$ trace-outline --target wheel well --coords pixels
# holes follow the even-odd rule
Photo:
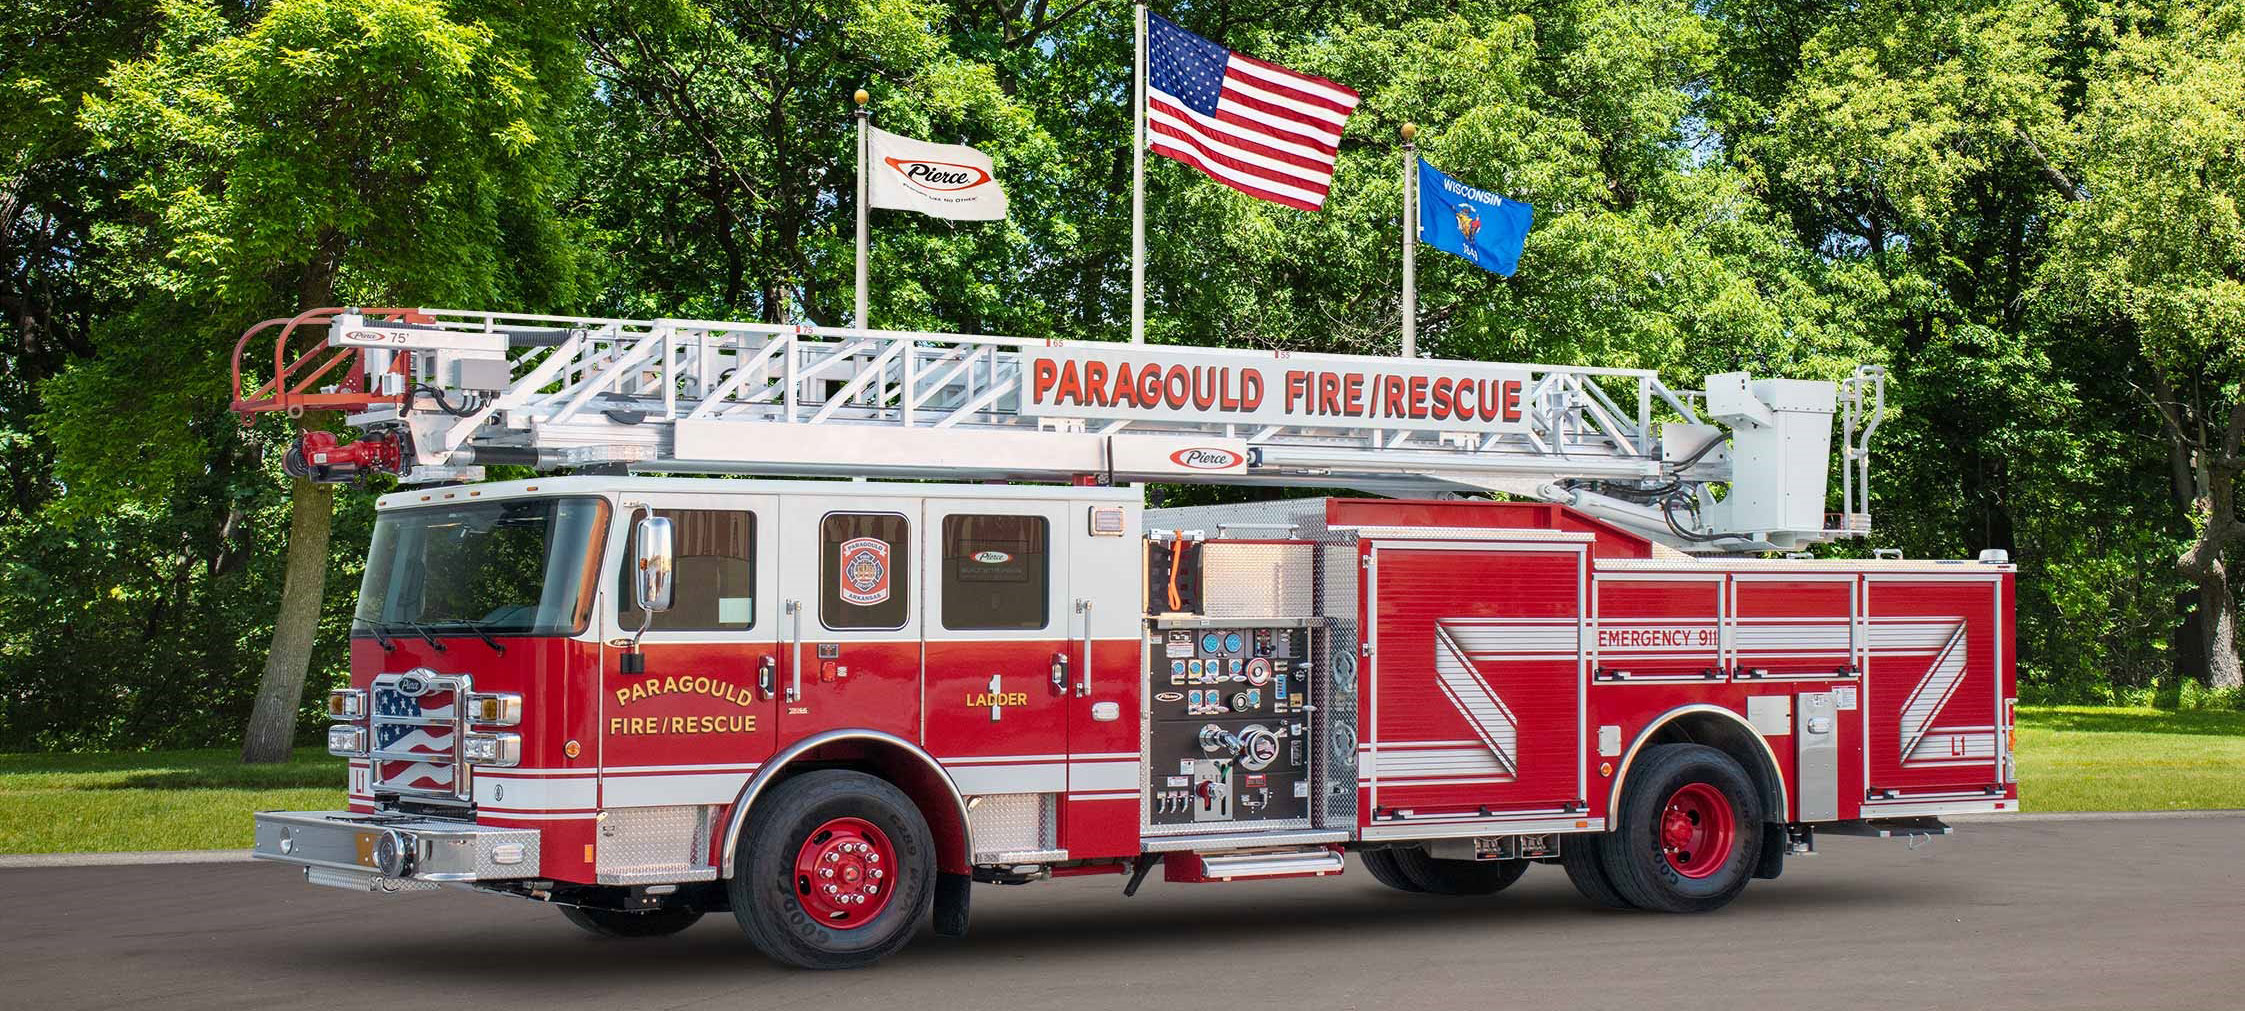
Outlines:
[[[1747,773],[1761,793],[1766,822],[1787,822],[1789,815],[1788,792],[1768,742],[1733,712],[1708,708],[1665,714],[1652,730],[1640,734],[1613,786],[1608,808],[1609,816],[1619,801],[1622,784],[1635,758],[1646,747],[1662,744],[1689,743],[1712,747],[1732,757]]]
[[[970,845],[963,798],[933,758],[901,738],[869,731],[836,731],[805,740],[776,758],[747,783],[733,811],[723,845],[722,873],[730,877],[739,835],[744,829],[748,811],[769,788],[789,778],[822,769],[850,769],[880,778],[902,790],[926,819],[936,847],[937,869],[945,873],[969,873]]]

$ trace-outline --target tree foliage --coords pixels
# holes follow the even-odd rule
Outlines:
[[[864,86],[882,128],[990,152],[1016,209],[1009,221],[973,223],[874,213],[874,324],[1079,339],[1116,339],[1128,314],[1130,7],[1079,0],[587,0],[532,9],[481,0],[286,0],[243,6],[179,0],[86,7],[29,0],[0,31],[0,356],[0,567],[0,746],[216,742],[241,722],[280,598],[289,498],[272,459],[279,428],[244,431],[223,412],[230,341],[246,324],[318,302],[403,303],[841,323],[851,314],[851,91]],[[2021,562],[2022,673],[2043,697],[2094,699],[2181,677],[2235,678],[2233,569],[2245,539],[2234,488],[2245,463],[2245,218],[2245,6],[2230,0],[1870,0],[1320,2],[1180,0],[1157,9],[1212,39],[1358,88],[1331,201],[1314,216],[1254,202],[1159,158],[1149,162],[1150,332],[1155,341],[1391,352],[1398,334],[1400,125],[1418,123],[1420,152],[1457,177],[1537,205],[1520,273],[1504,280],[1439,255],[1420,258],[1420,344],[1435,356],[1658,368],[1683,385],[1712,370],[1836,378],[1860,360],[1892,368],[1895,412],[1874,449],[1879,542],[1938,557],[2003,547]],[[342,494],[316,665],[331,677],[368,498]]]

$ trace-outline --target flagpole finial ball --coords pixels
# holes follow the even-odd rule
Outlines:
[[[867,104],[870,96],[867,90],[861,88],[856,90],[853,97],[855,104],[861,107]]]
[[[1402,140],[1406,143],[1411,143],[1414,139],[1418,129],[1415,123],[1406,122],[1401,127],[1399,132]]]

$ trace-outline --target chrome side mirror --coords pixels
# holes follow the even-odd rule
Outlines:
[[[639,519],[636,525],[633,563],[635,572],[635,602],[640,609],[648,613],[650,622],[652,613],[671,609],[674,596],[674,552],[673,525],[671,520],[650,515]]]

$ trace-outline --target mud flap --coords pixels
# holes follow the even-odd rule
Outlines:
[[[972,877],[965,874],[938,873],[935,889],[933,915],[933,928],[936,935],[950,937],[964,937],[968,931]]]
[[[1790,833],[1784,823],[1764,823],[1761,841],[1761,850],[1752,876],[1757,879],[1774,879],[1780,877],[1789,846]]]

